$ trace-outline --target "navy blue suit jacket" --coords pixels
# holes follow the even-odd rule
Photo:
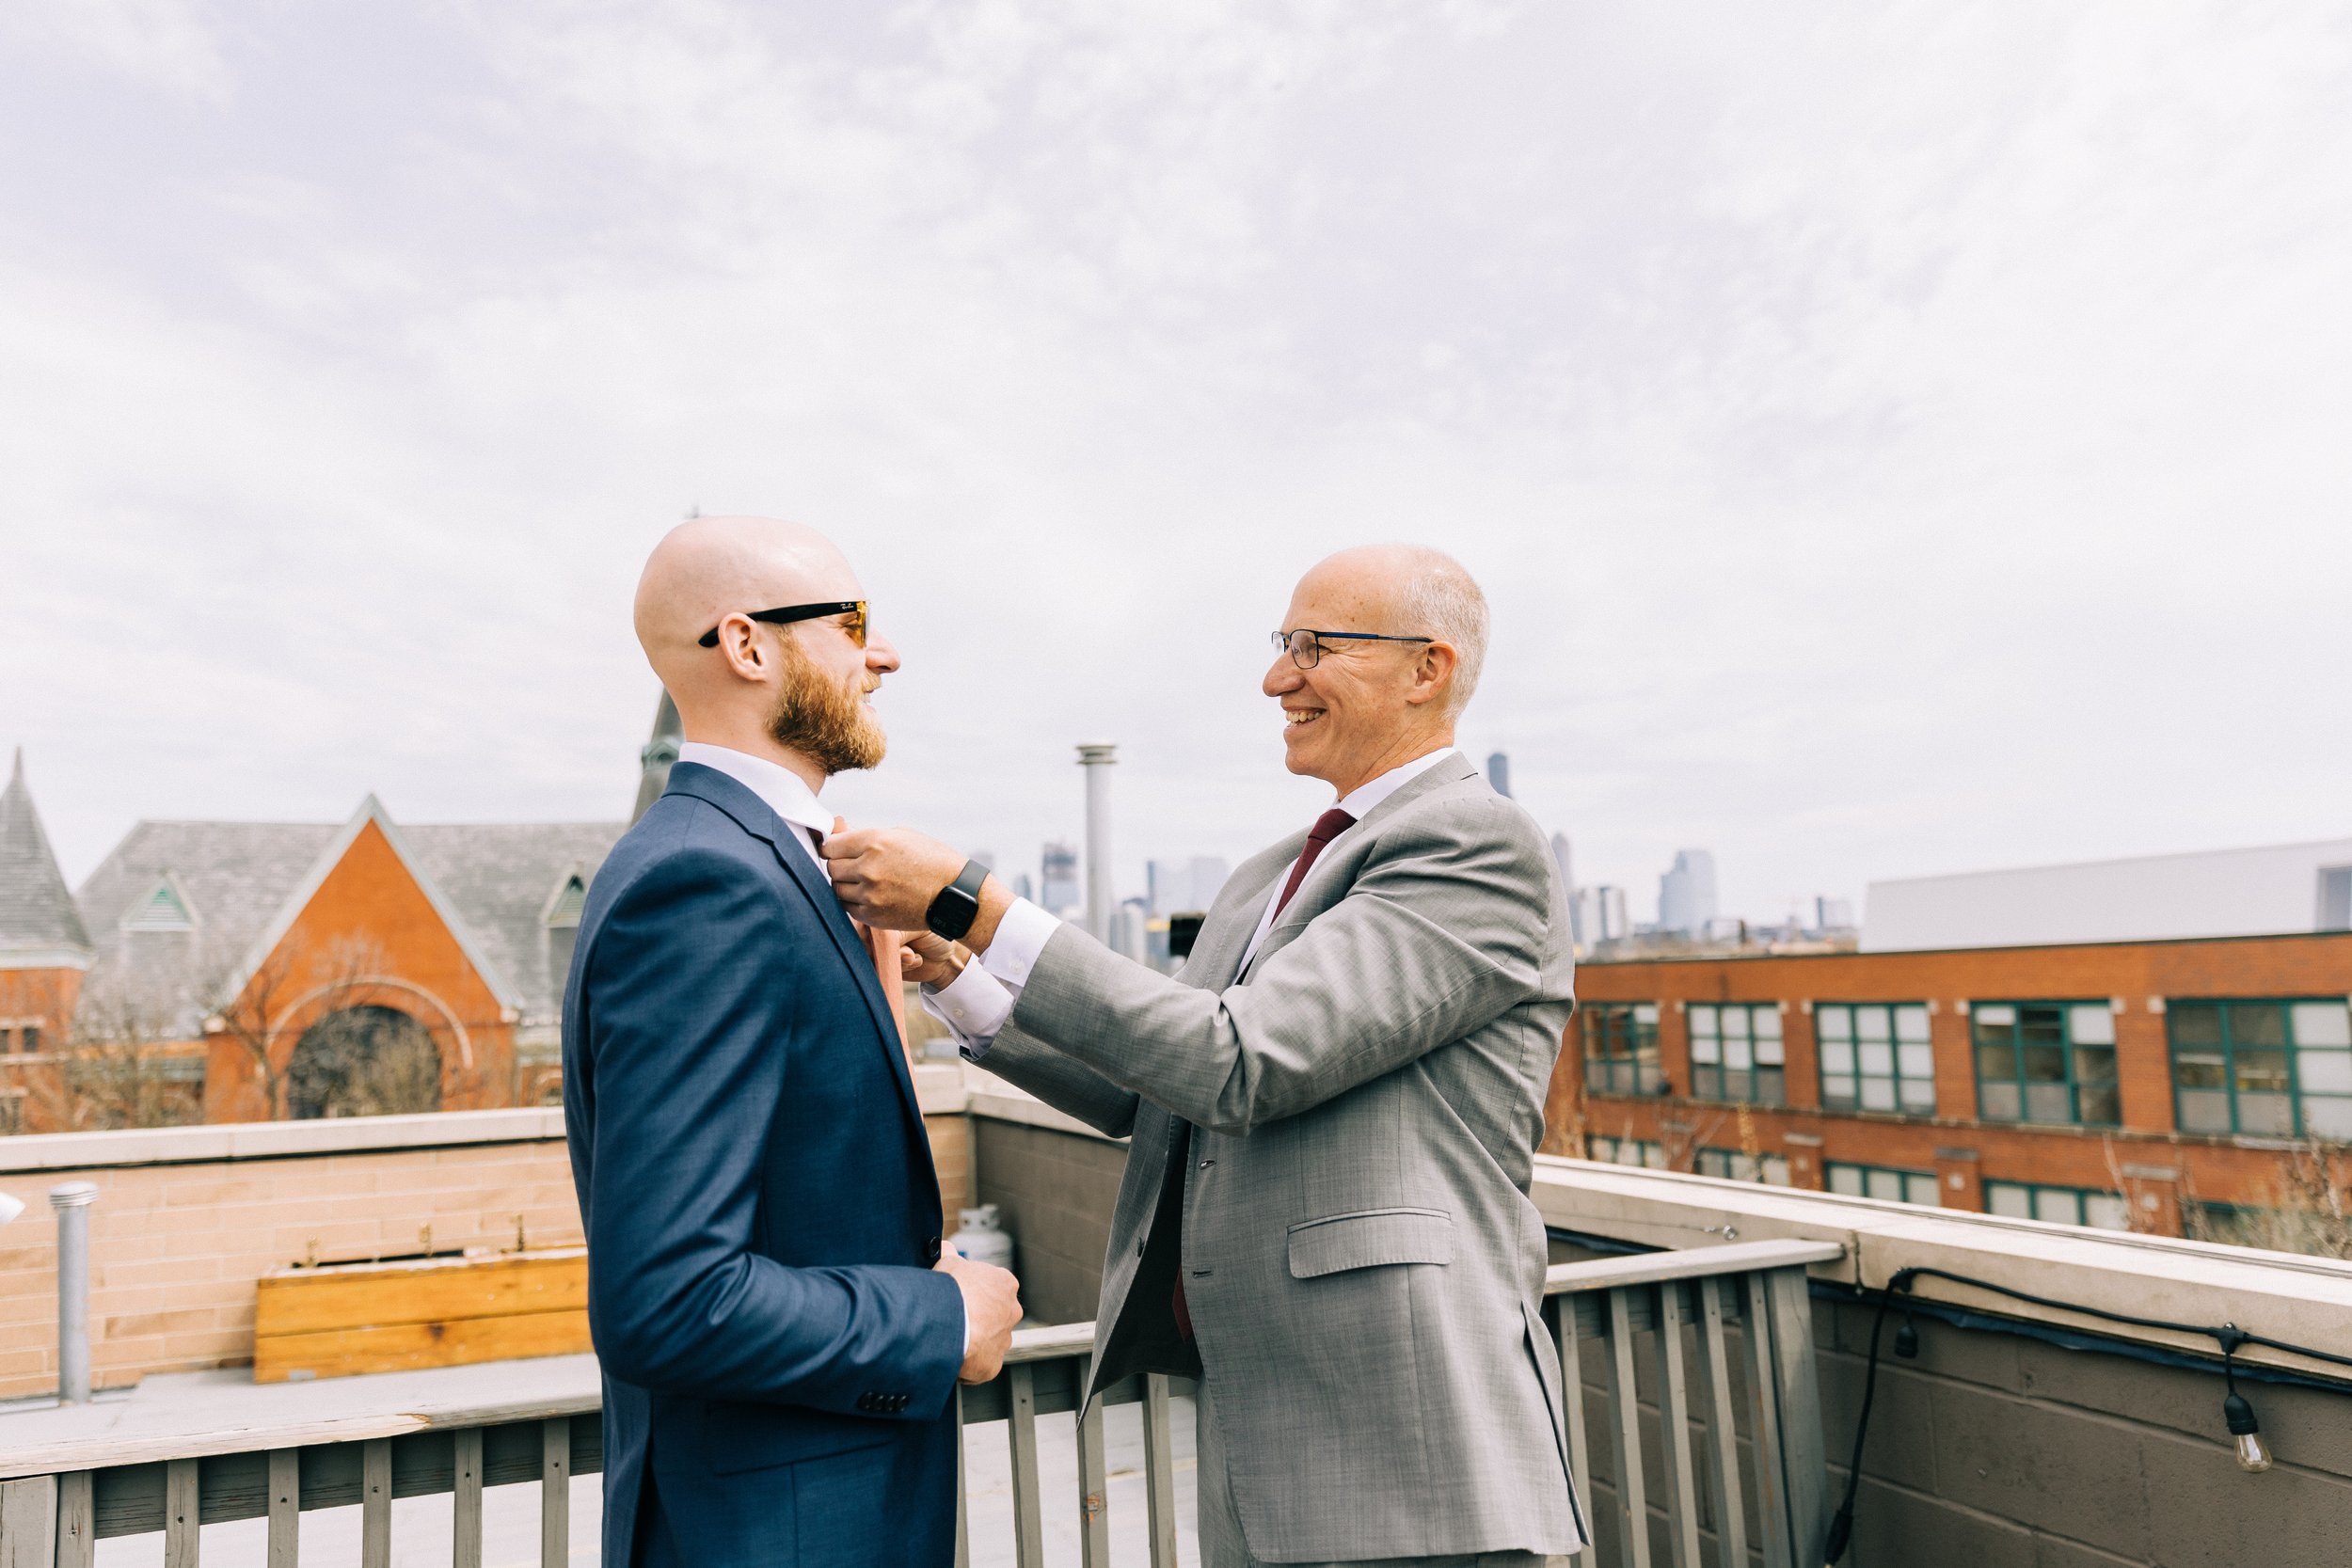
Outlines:
[[[591,1328],[604,1373],[605,1561],[610,1568],[676,1559],[702,1567],[946,1563],[952,1559],[957,1455],[953,1391],[962,1354],[963,1306],[951,1278],[932,1271],[943,1235],[938,1191],[914,1091],[873,968],[826,880],[787,835],[797,832],[749,789],[714,769],[680,763],[664,794],[615,847],[589,889],[566,988],[564,1039],[566,1134],[587,1236]],[[668,1540],[637,1541],[656,1494]]]

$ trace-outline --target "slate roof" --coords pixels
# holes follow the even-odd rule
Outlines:
[[[460,914],[485,955],[522,998],[525,1022],[553,1022],[559,1015],[564,975],[549,965],[550,945],[542,916],[571,873],[588,882],[627,828],[626,822],[402,826],[402,833],[421,866]]]
[[[261,939],[342,831],[341,825],[204,821],[140,822],[86,881],[79,894],[80,911],[99,948],[88,988],[95,993],[139,974],[171,973],[183,986],[216,982]],[[521,1002],[525,1022],[552,1022],[560,1008],[562,975],[552,973],[542,913],[574,870],[590,879],[627,826],[619,822],[574,824],[399,825],[398,832],[420,874],[437,889],[487,964]],[[181,933],[124,929],[124,918],[142,909],[167,876],[187,906],[196,929]]]
[[[87,954],[90,946],[84,922],[58,867],[24,779],[22,749],[17,750],[7,788],[0,792],[0,957],[14,952],[22,956],[67,950]]]

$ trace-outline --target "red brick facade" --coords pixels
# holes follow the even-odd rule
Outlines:
[[[376,821],[368,820],[234,1001],[219,1012],[264,1022],[271,1060],[283,1072],[306,1029],[329,1011],[361,1006],[390,1008],[414,1020],[433,1041],[441,1062],[441,1110],[490,1109],[516,1104],[512,1015]],[[254,1050],[231,1029],[212,1029],[204,1089],[205,1121],[267,1120],[284,1110],[264,1104]]]
[[[2184,1201],[2267,1208],[2280,1202],[2284,1140],[2177,1132],[2166,1002],[2185,999],[2342,998],[2352,994],[2352,933],[2197,941],[1933,952],[1589,962],[1577,974],[1580,1002],[1657,1004],[1659,1060],[1668,1092],[1648,1097],[1587,1091],[1581,1022],[1571,1022],[1548,1104],[1547,1152],[1582,1155],[1591,1136],[1658,1142],[1671,1165],[1688,1169],[1699,1148],[1787,1157],[1792,1185],[1822,1188],[1829,1162],[1935,1173],[1941,1200],[1949,1208],[1982,1209],[1984,1181],[2024,1182],[2125,1195],[2135,1229],[2179,1234]],[[2112,1004],[2122,1127],[2029,1126],[1979,1120],[1969,1005],[2043,1000]],[[1937,1113],[1932,1116],[1823,1110],[1814,1006],[1843,1001],[1929,1004]],[[1787,1107],[1742,1107],[1691,1100],[1690,1003],[1774,1003],[1782,1013]]]

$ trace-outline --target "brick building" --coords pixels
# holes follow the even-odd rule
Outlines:
[[[20,757],[0,804],[0,1132],[193,1120],[230,1121],[548,1103],[560,1090],[560,997],[586,887],[626,823],[398,825],[372,796],[342,824],[141,821],[75,892],[69,895],[36,814]]]
[[[2295,1210],[2321,1148],[2352,1141],[2352,933],[2311,934],[1922,951],[1599,961],[1580,968],[1579,1005],[1551,1089],[1548,1151],[2146,1232],[2262,1240],[2259,1223]]]
[[[94,952],[79,911],[56,863],[25,780],[22,750],[17,751],[6,789],[0,791],[0,1134],[19,1131],[24,1123],[29,1077],[40,1077],[36,1064],[45,1061],[67,1037]]]

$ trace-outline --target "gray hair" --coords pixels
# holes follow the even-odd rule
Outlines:
[[[1481,675],[1489,635],[1489,611],[1485,594],[1467,570],[1451,556],[1427,546],[1405,546],[1413,562],[1410,574],[1398,585],[1396,606],[1412,633],[1444,641],[1456,649],[1457,664],[1444,702],[1447,718],[1458,716],[1469,704]]]

